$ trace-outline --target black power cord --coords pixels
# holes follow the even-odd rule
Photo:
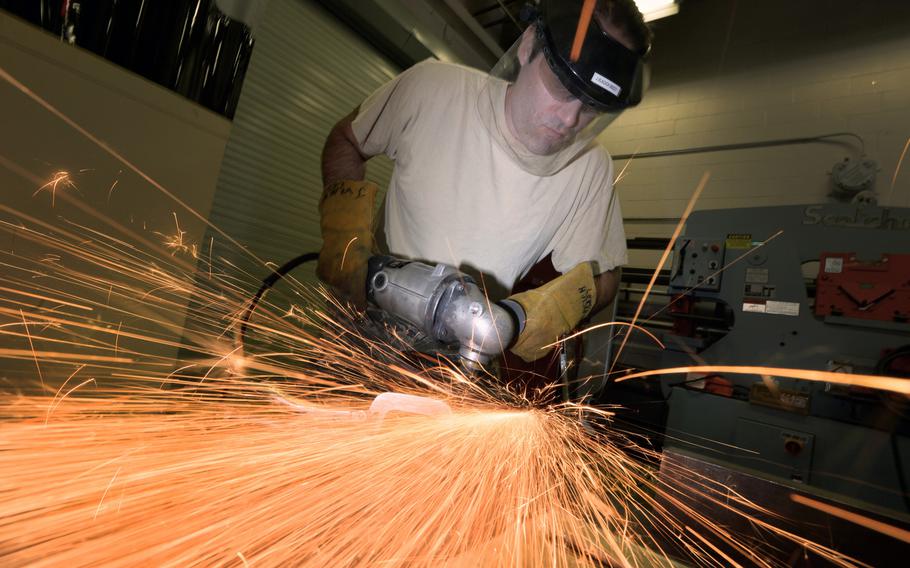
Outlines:
[[[264,295],[281,279],[288,273],[301,265],[318,259],[319,253],[315,252],[311,252],[302,254],[292,259],[274,271],[264,279],[259,289],[250,301],[241,318],[241,323],[239,337],[239,347],[242,349],[245,343],[247,330],[249,321],[258,304]]]

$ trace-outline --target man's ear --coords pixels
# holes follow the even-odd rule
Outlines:
[[[534,24],[526,28],[521,37],[517,54],[520,65],[524,66],[529,62],[535,41],[536,27]]]

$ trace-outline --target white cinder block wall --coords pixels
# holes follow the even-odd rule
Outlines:
[[[881,205],[910,206],[910,156],[890,189],[900,155],[910,135],[910,2],[899,0],[860,2],[844,0],[689,0],[682,3],[680,14],[655,23],[652,85],[641,105],[622,114],[601,136],[601,141],[613,155],[853,131],[865,139],[865,152],[881,166],[876,185]],[[668,236],[702,174],[707,170],[713,175],[697,207],[704,209],[827,202],[830,189],[829,171],[839,159],[860,154],[854,139],[842,138],[830,143],[732,151],[633,160],[618,185],[628,236]],[[630,263],[634,266],[653,266],[653,253],[632,253]],[[626,164],[623,160],[616,165],[617,172]]]

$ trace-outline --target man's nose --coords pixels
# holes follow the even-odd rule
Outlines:
[[[565,102],[559,105],[557,115],[562,125],[567,129],[574,128],[578,123],[581,110],[583,106],[582,102],[577,99],[573,99],[573,100]]]

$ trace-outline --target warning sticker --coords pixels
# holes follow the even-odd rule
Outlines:
[[[728,234],[725,243],[727,249],[749,249],[752,245],[752,234]]]
[[[768,300],[764,302],[753,301],[755,302],[744,302],[742,305],[742,312],[773,314],[776,315],[799,316],[800,304],[796,302],[787,302]]]
[[[839,273],[843,272],[844,261],[842,257],[830,257],[825,259],[825,264],[824,273]]]
[[[799,314],[800,304],[796,302],[792,302],[774,301],[770,300],[765,303],[765,313],[772,314],[792,316],[798,316]]]

